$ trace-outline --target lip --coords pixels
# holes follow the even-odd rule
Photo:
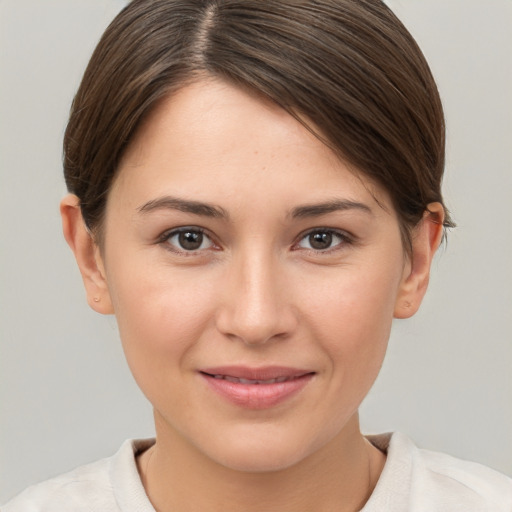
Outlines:
[[[288,367],[274,366],[255,368],[240,366],[224,366],[201,369],[199,374],[211,389],[223,398],[240,407],[251,409],[264,409],[276,406],[291,398],[303,389],[314,377],[315,372],[308,370]]]

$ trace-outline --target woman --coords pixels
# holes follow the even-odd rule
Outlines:
[[[272,2],[135,0],[114,20],[95,51],[74,102],[65,139],[65,175],[70,193],[61,203],[64,234],[78,261],[90,306],[99,313],[116,315],[125,353],[135,379],[154,407],[156,441],[126,442],[117,455],[27,490],[3,510],[219,510],[509,510],[512,500],[511,481],[489,469],[417,449],[402,435],[366,438],[360,433],[357,410],[377,375],[385,354],[392,318],[408,318],[417,311],[427,287],[432,258],[450,221],[440,190],[444,161],[444,121],[437,89],[425,61],[411,36],[383,4],[373,1]]]

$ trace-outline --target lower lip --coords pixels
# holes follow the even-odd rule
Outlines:
[[[227,380],[215,378],[201,372],[201,375],[212,390],[235,405],[250,409],[264,409],[273,407],[286,401],[301,391],[313,378],[314,374],[308,374],[284,382],[268,384],[245,384],[233,382]]]

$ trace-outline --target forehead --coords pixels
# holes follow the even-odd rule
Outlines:
[[[122,189],[124,198],[134,194],[141,200],[150,200],[165,194],[174,195],[178,192],[199,200],[230,199],[244,202],[279,199],[283,202],[314,202],[341,195],[346,199],[362,199],[393,211],[388,195],[382,188],[352,168],[316,137],[299,121],[271,102],[218,80],[206,80],[186,86],[162,101],[144,121],[123,157],[113,189],[114,195]]]

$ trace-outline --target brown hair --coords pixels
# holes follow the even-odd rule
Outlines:
[[[410,229],[420,221],[430,202],[442,202],[441,183],[444,166],[445,134],[443,111],[436,85],[423,55],[411,35],[385,4],[376,0],[133,0],[114,20],[103,35],[90,61],[73,103],[64,141],[64,171],[68,190],[78,196],[85,224],[95,233],[101,227],[107,196],[121,158],[142,120],[164,96],[205,75],[214,76],[267,97],[304,123],[345,160],[387,190],[397,211],[405,241],[410,241]],[[447,211],[444,226],[453,225]]]

